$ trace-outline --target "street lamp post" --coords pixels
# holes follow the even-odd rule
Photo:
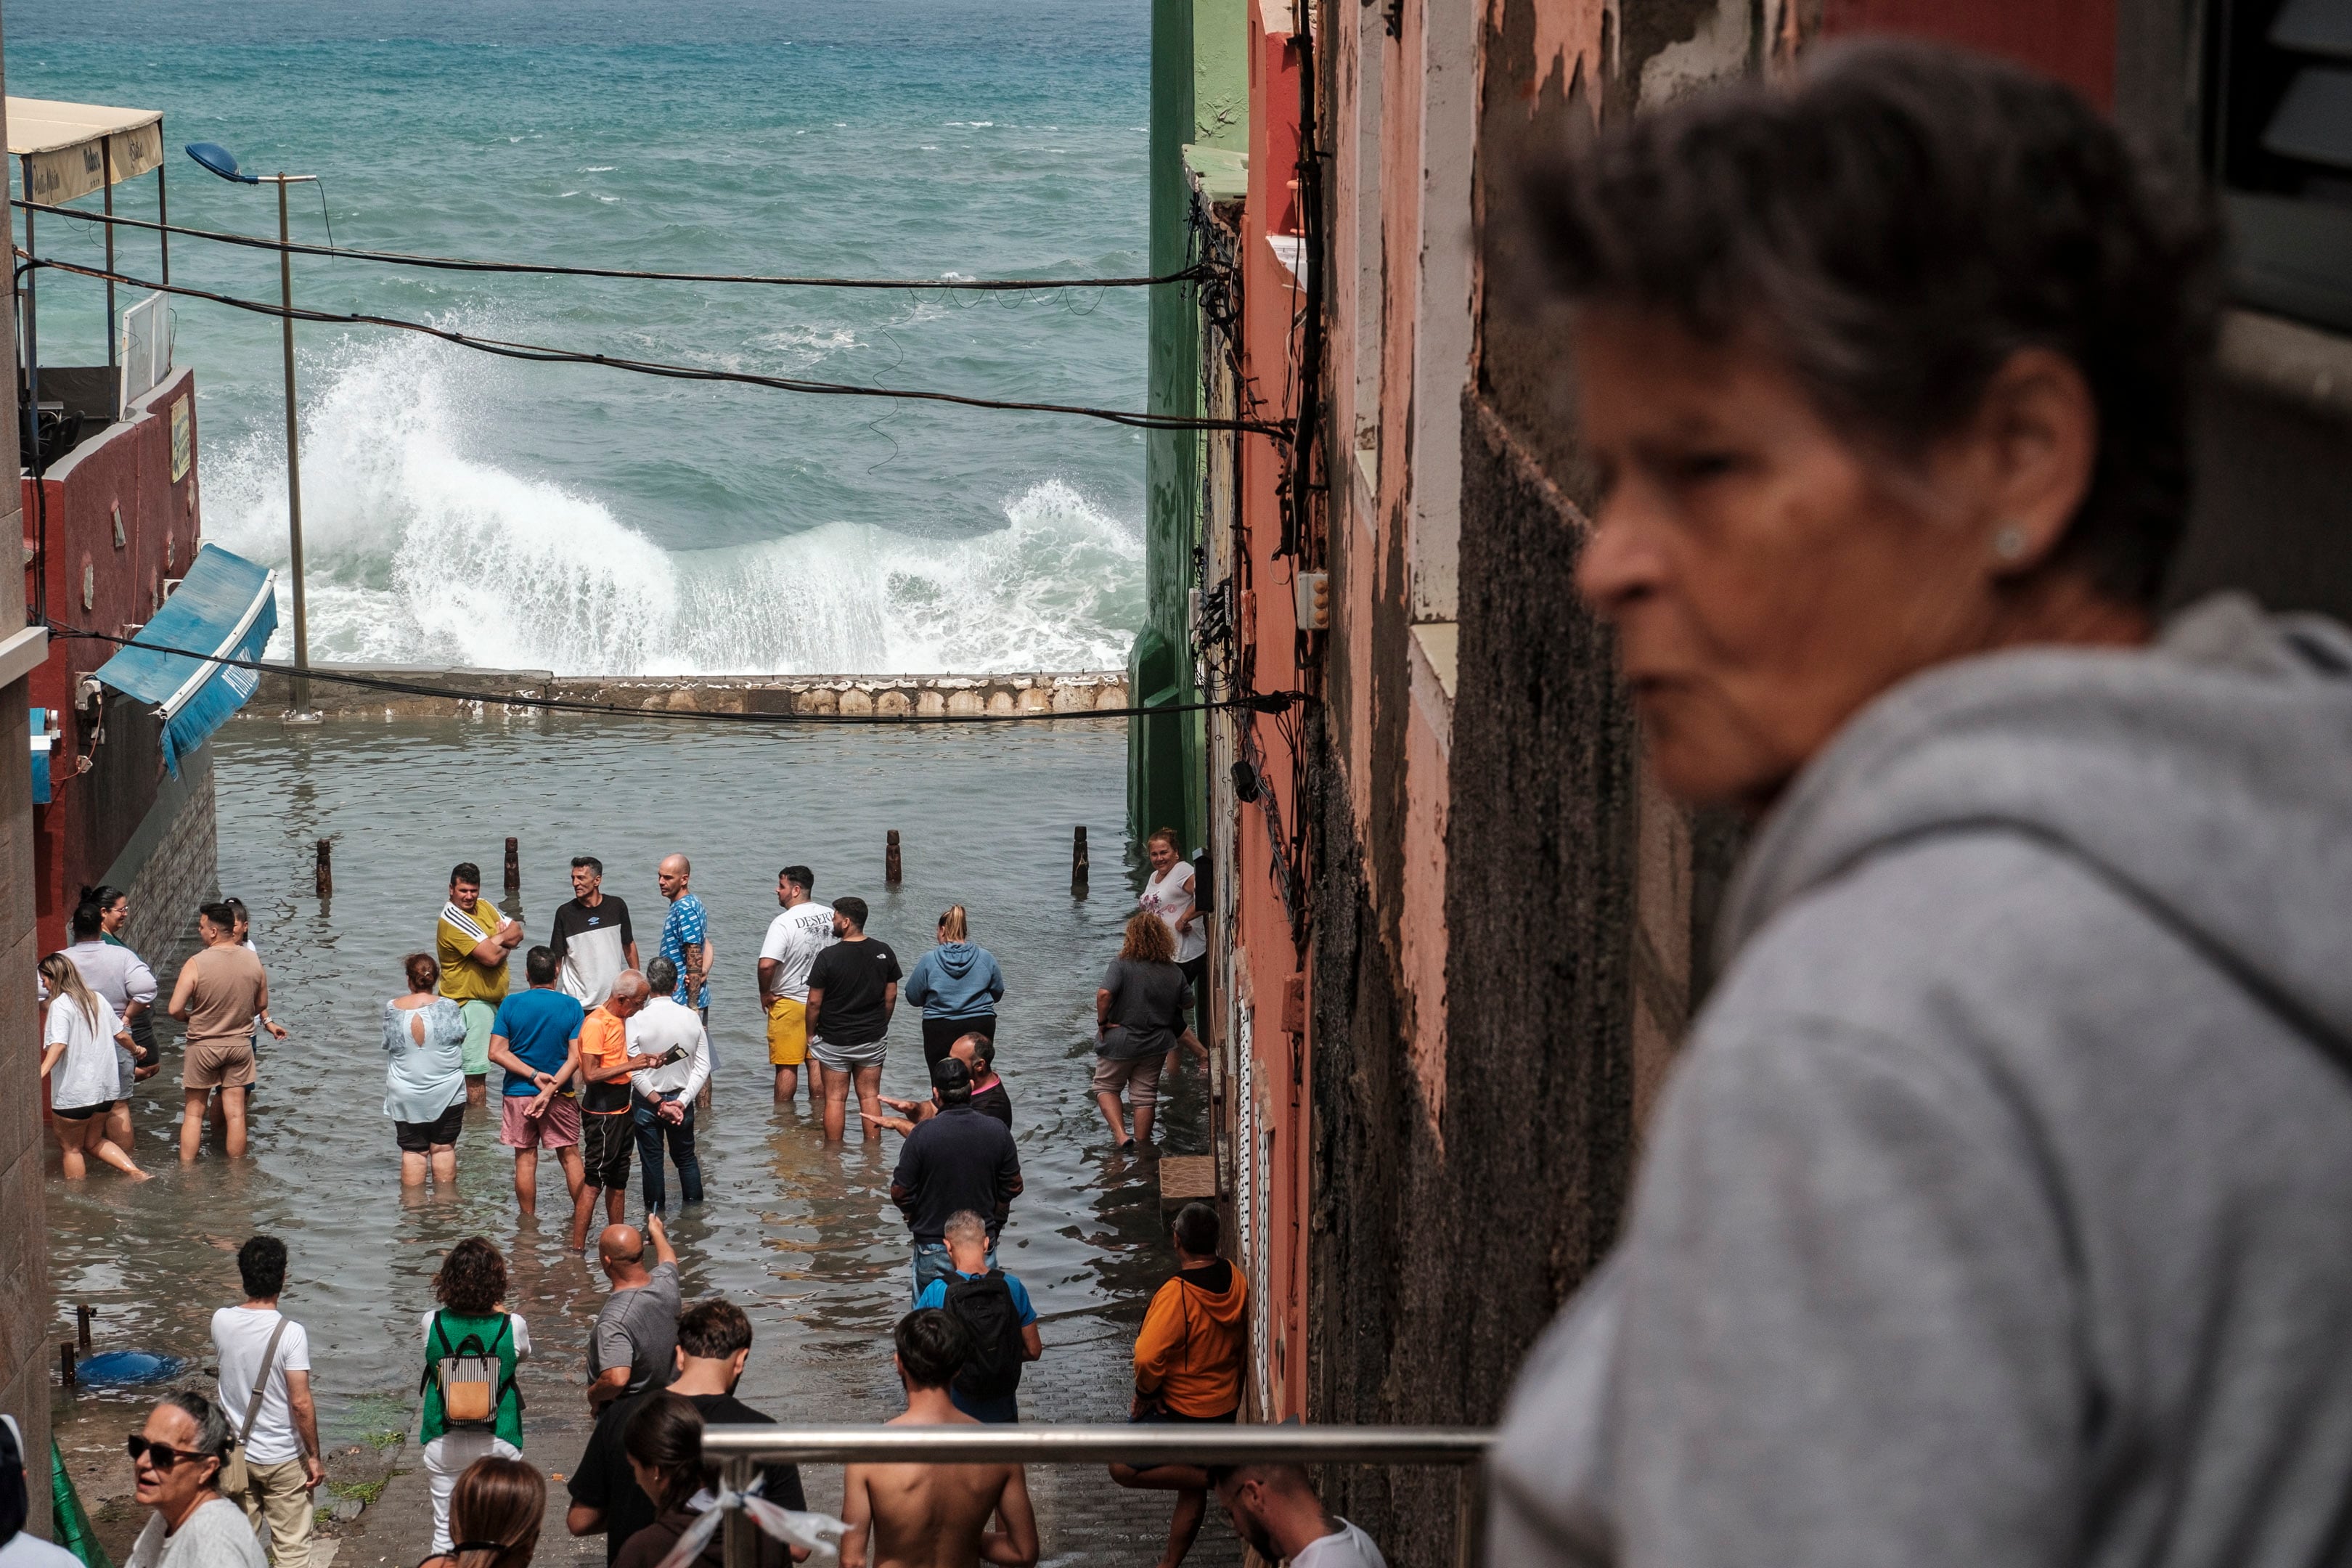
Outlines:
[[[317,176],[290,174],[257,175],[241,172],[234,156],[216,143],[190,143],[184,150],[196,163],[227,181],[249,184],[274,183],[278,187],[284,381],[290,563],[293,590],[294,666],[291,707],[284,717],[291,722],[315,722],[320,717],[310,705],[306,586],[302,530],[288,192],[290,184],[316,182]]]

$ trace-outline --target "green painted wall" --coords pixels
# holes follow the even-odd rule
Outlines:
[[[1244,153],[1247,145],[1246,0],[1154,0],[1150,149],[1150,264],[1154,275],[1180,271],[1188,264],[1190,197],[1183,152],[1192,142]],[[1146,620],[1129,658],[1130,693],[1138,706],[1195,700],[1187,620],[1193,550],[1199,541],[1201,438],[1195,431],[1153,431],[1147,435]],[[1189,850],[1202,845],[1205,810],[1202,714],[1188,713],[1130,721],[1129,824],[1138,836],[1161,825],[1176,828]],[[1155,413],[1196,416],[1201,411],[1198,300],[1189,285],[1154,288],[1149,305],[1147,408]]]

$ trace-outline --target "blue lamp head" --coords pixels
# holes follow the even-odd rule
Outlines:
[[[250,184],[258,184],[259,177],[240,173],[237,161],[226,148],[212,142],[199,142],[186,145],[184,150],[195,162],[215,174],[226,180]]]

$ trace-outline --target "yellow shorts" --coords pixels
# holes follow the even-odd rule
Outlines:
[[[777,997],[769,1004],[767,1016],[766,1034],[770,1064],[776,1067],[798,1067],[803,1063],[807,1055],[806,1004],[788,997]]]

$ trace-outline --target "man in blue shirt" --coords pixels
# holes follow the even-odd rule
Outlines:
[[[656,873],[661,893],[670,903],[661,933],[661,955],[670,960],[679,977],[671,998],[683,1005],[697,1009],[707,1026],[708,982],[712,954],[708,937],[706,913],[701,900],[689,890],[691,869],[688,857],[676,853],[661,860]]]
[[[489,1044],[489,1059],[504,1069],[499,1142],[515,1150],[515,1186],[520,1211],[535,1214],[538,1152],[543,1147],[556,1152],[571,1198],[576,1203],[585,1177],[581,1153],[582,1121],[572,1086],[581,1068],[580,1038],[585,1013],[578,1000],[555,988],[558,966],[551,948],[536,945],[527,954],[525,966],[530,990],[508,995],[499,1005]]]
[[[1036,1314],[1026,1289],[1016,1276],[991,1268],[991,1245],[986,1220],[975,1211],[962,1210],[949,1217],[943,1229],[951,1272],[930,1280],[917,1297],[915,1309],[940,1308],[957,1319],[971,1336],[975,1350],[949,1388],[954,1407],[982,1422],[1007,1424],[1018,1422],[1017,1392],[1023,1364],[1040,1358],[1042,1346]]]

